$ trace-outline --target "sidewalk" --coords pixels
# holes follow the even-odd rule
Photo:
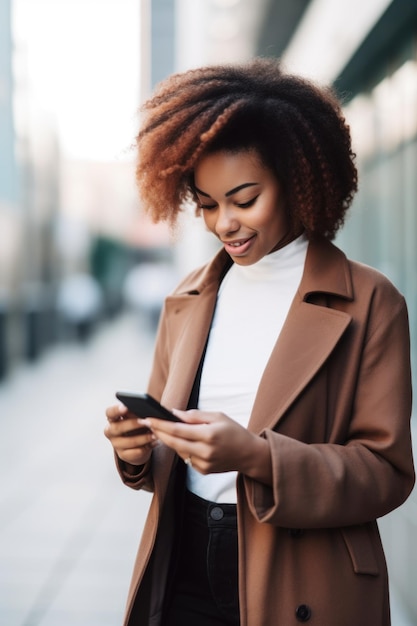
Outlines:
[[[130,576],[149,501],[149,494],[135,492],[123,486],[115,470],[110,443],[103,436],[105,406],[113,402],[116,389],[143,389],[147,380],[154,337],[140,329],[140,320],[126,317],[99,331],[88,346],[67,345],[54,348],[34,366],[23,366],[0,386],[0,412],[2,423],[0,538],[0,623],[5,626],[117,626],[121,624]]]
[[[122,485],[114,467],[111,446],[103,435],[105,406],[113,402],[116,389],[145,389],[155,339],[143,320],[127,316],[101,328],[88,345],[65,345],[54,348],[35,365],[21,366],[0,388],[0,413],[3,427],[0,460],[2,482],[0,496],[0,626],[120,626],[134,558],[150,500],[150,494],[130,490]],[[393,617],[392,626],[414,626],[402,613],[399,599],[394,595],[392,599]]]

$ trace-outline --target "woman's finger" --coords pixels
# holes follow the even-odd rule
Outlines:
[[[124,417],[128,413],[128,409],[122,404],[118,404],[110,406],[106,409],[105,413],[107,418],[109,422],[117,421]]]

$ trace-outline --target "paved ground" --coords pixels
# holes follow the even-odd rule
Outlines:
[[[0,626],[120,626],[133,561],[149,502],[149,494],[133,492],[122,485],[113,467],[111,447],[102,434],[105,421],[104,408],[113,401],[116,388],[143,389],[146,383],[153,346],[153,335],[143,321],[130,317],[123,317],[99,331],[87,346],[69,345],[53,348],[35,365],[21,367],[0,387],[1,443],[0,466],[1,483],[0,500]],[[393,596],[393,626],[413,626],[401,613],[399,604]]]
[[[141,331],[138,319],[126,318],[98,332],[88,346],[67,345],[51,350],[37,365],[20,368],[0,389],[0,413],[2,417],[0,468],[2,478],[0,520],[0,624],[6,626],[119,626],[121,622],[131,569],[149,501],[149,494],[133,492],[122,485],[114,469],[111,446],[102,434],[105,422],[104,408],[113,401],[114,391],[119,388],[144,388],[154,338]]]

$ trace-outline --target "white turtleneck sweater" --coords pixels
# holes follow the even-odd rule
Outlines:
[[[264,257],[255,264],[247,266],[233,264],[220,286],[202,373],[198,408],[205,411],[220,411],[246,428],[249,420],[258,387],[267,362],[281,330],[302,277],[308,244],[303,234],[283,248]],[[192,468],[187,468],[187,488],[208,501],[236,503],[236,472],[215,473],[204,476]]]

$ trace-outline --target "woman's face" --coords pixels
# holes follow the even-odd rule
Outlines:
[[[226,251],[238,265],[249,265],[255,263],[268,254],[282,246],[288,240],[286,236],[289,230],[280,184],[271,170],[263,165],[258,154],[255,150],[237,152],[216,152],[202,157],[195,168],[194,175],[195,190],[206,226],[223,244]]]

